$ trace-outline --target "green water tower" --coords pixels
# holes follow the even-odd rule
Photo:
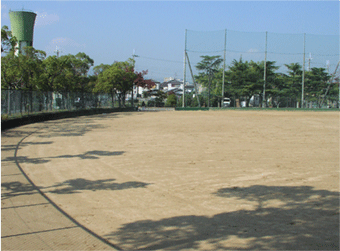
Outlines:
[[[37,14],[33,12],[27,11],[10,11],[9,14],[11,25],[11,27],[12,35],[15,36],[18,42],[16,46],[16,54],[21,53],[23,52],[23,48],[26,46],[33,46],[33,35],[34,27],[36,16]]]

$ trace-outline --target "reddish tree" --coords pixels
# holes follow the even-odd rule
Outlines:
[[[137,76],[134,82],[134,83],[136,86],[151,89],[154,85],[155,87],[155,83],[151,80],[147,79],[144,79],[144,76],[147,75],[148,71],[147,70],[145,71],[139,72],[135,72],[136,76]]]

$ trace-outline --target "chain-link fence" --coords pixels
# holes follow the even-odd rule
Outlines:
[[[210,56],[219,56],[223,61],[221,65],[227,72],[234,61],[244,61],[264,62],[273,61],[278,68],[275,72],[281,74],[288,74],[289,70],[287,65],[298,63],[304,73],[299,80],[300,85],[296,100],[290,101],[293,97],[286,96],[281,97],[282,101],[266,100],[274,105],[274,102],[290,107],[296,107],[297,102],[303,102],[303,106],[308,107],[316,106],[317,102],[308,100],[303,86],[307,79],[302,76],[313,68],[324,68],[329,75],[334,75],[339,78],[339,69],[337,66],[340,59],[339,48],[339,36],[333,35],[291,34],[284,34],[268,32],[247,32],[228,30],[206,31],[200,31],[186,30],[185,37],[185,51],[187,55],[186,68],[184,68],[184,77],[185,81],[192,82],[191,69],[194,75],[198,75],[198,71],[195,66],[202,60],[201,56],[205,55]],[[330,100],[326,100],[323,105],[328,106],[327,102],[332,104],[340,99],[340,94],[328,93],[328,96],[332,96]],[[222,86],[223,78],[221,73],[220,79],[216,80],[219,84],[218,89],[215,94],[222,98]],[[231,84],[225,78],[225,87]],[[326,94],[326,89],[322,91]],[[266,99],[271,97],[266,95]],[[262,92],[258,94],[262,95]]]
[[[245,61],[252,61],[257,62],[266,60],[269,61],[275,61],[276,65],[280,67],[278,72],[287,72],[286,64],[294,63],[298,63],[305,66],[305,71],[313,67],[321,67],[326,69],[330,74],[333,73],[339,60],[339,36],[333,35],[294,34],[286,34],[267,32],[246,32],[229,30],[207,31],[200,31],[186,30],[185,49],[189,56],[193,71],[196,75],[197,72],[194,66],[201,60],[200,56],[205,55],[219,55],[222,59],[225,55],[226,70],[233,60],[238,60],[241,58]]]
[[[30,91],[14,90],[1,90],[1,114],[15,115],[16,114],[26,114],[40,112],[62,110],[74,110],[79,109],[100,108],[117,107],[117,99],[108,94],[80,93],[70,92],[63,93],[51,92]]]

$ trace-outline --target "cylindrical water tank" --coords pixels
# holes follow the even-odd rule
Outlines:
[[[28,46],[33,46],[33,34],[35,21],[36,17],[36,13],[28,11],[10,11],[9,14],[11,25],[11,27],[12,35],[15,36],[18,42],[17,47],[19,49],[19,53],[23,53],[22,52],[23,47]]]

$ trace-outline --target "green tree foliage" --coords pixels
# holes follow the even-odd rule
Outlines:
[[[69,58],[73,75],[73,79],[76,83],[74,90],[77,91],[84,93],[82,92],[89,92],[91,91],[88,85],[89,83],[88,73],[91,67],[93,66],[94,62],[88,55],[82,52],[77,53],[79,54],[73,55],[69,55]]]
[[[65,78],[66,72],[67,71],[71,69],[70,57],[68,56],[63,56],[59,57],[55,56],[48,56],[43,62],[43,66],[44,70],[41,76],[40,86],[40,90],[45,91],[63,91],[66,89],[71,89],[69,88],[65,88],[65,86],[67,82]]]
[[[205,55],[207,56],[201,56],[202,60],[196,65],[196,69],[200,71],[199,75],[194,77],[203,85],[203,86],[208,88],[208,107],[210,107],[210,94],[212,86],[212,82],[214,78],[215,73],[217,73],[219,69],[220,65],[223,61],[224,60],[219,57],[221,56],[209,56]],[[216,81],[215,83],[215,88],[216,86]]]
[[[257,94],[263,99],[263,95],[264,75],[264,61],[258,62],[251,61],[250,64],[250,85],[246,88],[248,88],[248,97],[250,97]],[[266,87],[265,85],[267,97],[269,96],[274,97],[278,95],[276,87],[278,83],[276,80],[277,73],[275,71],[280,68],[279,67],[275,65],[276,61],[266,61]],[[260,104],[262,103],[261,101]]]
[[[286,95],[292,98],[296,101],[300,99],[301,95],[302,85],[301,87],[302,81],[302,66],[298,63],[293,63],[289,64],[285,64],[285,65],[288,69],[288,76],[287,74],[285,79],[286,89]]]
[[[177,98],[175,94],[171,94],[169,95],[168,95],[165,105],[165,106],[170,107],[176,107],[177,103]]]
[[[264,61],[259,62],[249,61],[243,61],[241,57],[239,60],[233,60],[225,74],[225,91],[224,96],[236,99],[246,100],[248,105],[252,96],[257,95],[262,99],[264,80]],[[302,81],[302,66],[298,63],[286,64],[288,72],[285,74],[275,72],[280,68],[275,65],[275,61],[266,61],[266,99],[278,106],[281,104],[285,104],[289,106],[295,106],[296,102],[300,101],[301,97]],[[319,102],[327,87],[327,82],[330,78],[323,68],[314,68],[309,72],[305,72],[305,93],[306,101],[314,101]],[[210,78],[207,72],[200,72],[196,78],[204,87],[208,87],[206,92],[202,92],[202,96],[207,98],[208,105],[218,106],[220,99],[222,86],[221,80],[224,69],[220,68],[210,72]],[[209,57],[202,60],[199,65],[201,70],[205,66],[209,65],[206,61],[210,59],[213,61],[214,57]],[[332,84],[330,90],[333,96],[337,96],[338,85]],[[210,90],[214,97],[211,101],[209,90]]]
[[[22,89],[28,90],[30,91],[36,90],[40,89],[38,88],[41,76],[44,71],[43,62],[46,56],[46,52],[39,50],[37,50],[30,46],[24,48],[23,53],[18,55],[20,61],[21,59],[21,70],[23,73],[23,82]]]
[[[249,104],[249,99],[254,95],[258,95],[262,96],[263,90],[264,78],[263,80],[264,72],[264,61],[260,62],[248,61],[243,62],[241,57],[239,61],[233,60],[231,66],[229,66],[229,71],[226,72],[226,78],[228,82],[226,86],[227,96],[244,97]],[[275,61],[266,61],[266,87],[267,93],[272,95],[275,94],[276,79],[276,75],[275,71],[280,67],[275,66]]]
[[[134,67],[130,60],[123,62],[116,62],[114,63],[103,71],[99,73],[98,77],[98,81],[95,87],[95,92],[103,92],[110,93],[113,101],[115,95],[119,96],[118,97],[119,106],[125,106],[125,96],[128,91],[132,90],[133,84],[137,77],[137,76],[134,72]]]
[[[9,30],[7,26],[3,26],[1,29],[1,53],[6,53],[6,54],[10,52],[10,51],[14,51],[15,47],[15,46],[17,42],[16,38],[13,35],[12,37],[12,32]]]
[[[159,90],[156,95],[155,102],[155,106],[159,107],[164,106],[164,100],[167,98],[167,94],[162,91]]]
[[[99,65],[94,67],[93,69],[94,75],[98,76],[99,74],[103,72],[111,66],[108,64],[101,64]]]
[[[112,98],[112,104],[114,101],[114,97],[118,95],[118,102],[120,107],[125,105],[125,100],[126,94],[132,90],[134,85],[141,87],[146,87],[150,88],[156,84],[150,80],[145,80],[144,77],[147,73],[147,71],[137,72],[134,71],[134,59],[128,59],[127,61],[121,62],[115,62],[111,65],[104,65],[102,64],[94,68],[95,75],[97,75],[97,81],[93,91],[97,92],[101,92],[110,93]]]
[[[13,51],[1,58],[1,88],[4,89],[21,89],[21,86],[24,74],[23,70],[21,69],[23,65],[22,62],[22,58],[20,57],[15,56]]]
[[[243,62],[242,58],[241,57],[239,61],[235,60],[233,60],[231,66],[230,64],[229,69],[226,73],[226,78],[228,82],[226,86],[227,96],[231,96],[239,98],[240,97],[245,97],[250,95],[249,91],[251,90],[250,86],[253,86],[252,79],[254,72],[252,74],[250,63],[247,61]]]
[[[305,97],[306,101],[317,101],[319,105],[322,99],[322,95],[324,95],[328,84],[327,82],[330,78],[330,76],[326,71],[326,69],[322,68],[312,68],[311,71],[306,72],[305,83]]]

